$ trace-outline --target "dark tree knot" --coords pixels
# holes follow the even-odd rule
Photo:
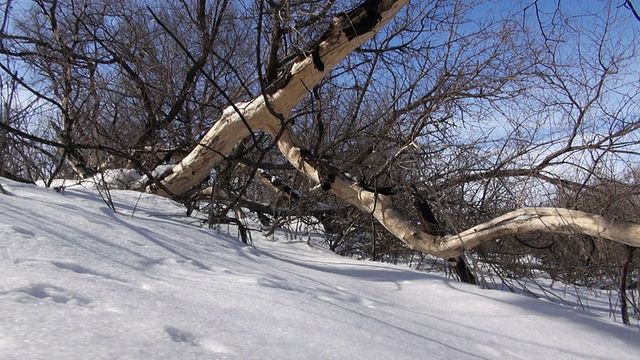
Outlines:
[[[381,0],[371,0],[365,2],[352,11],[342,16],[345,21],[344,33],[350,41],[357,36],[361,35],[374,30],[375,26],[380,22],[382,16],[380,10]]]
[[[318,45],[312,52],[311,54],[314,66],[318,71],[323,72],[324,72],[325,66],[320,57],[320,46]]]

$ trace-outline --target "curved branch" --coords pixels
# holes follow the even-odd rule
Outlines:
[[[626,0],[624,4],[625,7],[631,11],[635,18],[639,21],[640,21],[640,15],[633,5],[630,0]]]
[[[328,164],[324,164],[311,158],[304,150],[291,130],[287,129],[278,141],[280,149],[294,166],[310,178],[321,184],[324,190],[328,190],[365,212],[372,214],[383,226],[412,249],[422,251],[446,259],[456,258],[464,249],[471,249],[485,242],[508,236],[532,233],[581,234],[609,240],[634,247],[640,247],[640,224],[620,221],[610,221],[600,216],[583,212],[559,208],[526,208],[510,212],[495,219],[454,235],[439,237],[428,234],[410,222],[394,208],[390,197],[368,191],[355,182],[351,181],[338,170]]]
[[[610,221],[601,216],[578,211],[560,208],[527,208],[516,210],[457,234],[440,237],[429,234],[410,222],[394,208],[390,197],[368,191],[349,179],[334,167],[311,158],[310,154],[301,147],[300,142],[289,128],[279,137],[278,144],[281,151],[297,169],[320,184],[324,190],[329,190],[337,196],[364,211],[371,214],[388,230],[412,249],[422,251],[446,259],[457,258],[465,249],[471,249],[485,242],[513,235],[519,235],[531,233],[580,234],[609,240],[634,247],[640,247],[640,224],[620,221]]]
[[[212,168],[222,160],[221,154],[228,154],[239,141],[258,130],[272,134],[278,133],[282,126],[282,119],[274,114],[281,115],[288,119],[293,108],[307,95],[308,91],[321,81],[328,72],[359,46],[373,37],[376,32],[390,21],[409,0],[366,0],[353,10],[335,17],[333,23],[315,44],[311,53],[302,53],[282,69],[282,78],[277,87],[269,92],[268,96],[261,95],[246,103],[234,104],[225,110],[222,116],[201,140],[191,153],[174,168],[172,174],[165,178],[163,182],[165,187],[175,194],[182,194],[206,178]]]
[[[622,221],[611,221],[601,216],[580,211],[558,208],[533,207],[516,210],[508,213],[455,235],[451,235],[441,239],[447,248],[452,247],[472,248],[484,242],[512,235],[519,235],[533,233],[547,233],[572,235],[580,234],[609,240],[634,247],[640,247],[640,224]]]
[[[301,54],[285,67],[275,89],[248,102],[235,104],[229,107],[196,147],[173,171],[163,182],[167,190],[176,194],[182,194],[206,177],[212,167],[221,161],[224,155],[230,152],[237,143],[254,131],[262,131],[273,136],[281,152],[295,168],[320,185],[323,190],[330,191],[342,199],[375,217],[385,228],[411,248],[446,259],[456,258],[466,249],[471,249],[484,242],[507,236],[538,232],[586,235],[610,240],[635,247],[640,247],[640,224],[625,222],[613,222],[596,215],[561,208],[528,208],[514,211],[455,235],[439,236],[428,234],[410,222],[394,208],[391,197],[367,190],[332,165],[314,157],[302,144],[293,132],[290,123],[283,123],[281,114],[288,119],[291,111],[324,76],[326,71],[331,69],[391,19],[408,0],[365,0],[361,5],[352,11],[335,18],[333,24],[314,46],[312,53]]]

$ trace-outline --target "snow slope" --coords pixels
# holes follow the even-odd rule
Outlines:
[[[280,234],[266,239],[257,231],[252,232],[255,248],[238,242],[233,228],[211,229],[200,227],[196,219],[183,217],[184,209],[167,199],[128,191],[111,191],[118,213],[111,212],[95,191],[77,187],[67,188],[63,193],[0,179],[9,194],[0,197],[0,359],[481,359],[528,358],[581,359],[637,359],[640,352],[640,336],[637,330],[589,313],[511,293],[481,289],[441,277],[391,265],[345,259],[317,247],[308,246],[306,240]]]

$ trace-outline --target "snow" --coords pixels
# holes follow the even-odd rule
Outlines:
[[[142,177],[136,170],[130,169],[110,169],[102,173],[96,175],[85,183],[102,184],[109,184],[111,188],[129,188],[130,184],[141,181]]]
[[[453,358],[464,359],[531,358],[575,359],[636,359],[640,349],[638,330],[591,313],[513,293],[484,289],[404,267],[342,258],[308,241],[318,234],[292,236],[282,231],[266,238],[258,231],[252,231],[254,247],[240,243],[233,227],[203,228],[197,219],[184,217],[185,209],[168,199],[126,190],[110,190],[116,213],[103,202],[98,191],[72,185],[61,192],[0,179],[9,195],[0,195],[0,359],[435,359]]]

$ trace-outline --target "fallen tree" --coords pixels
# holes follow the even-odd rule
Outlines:
[[[370,214],[391,233],[410,247],[448,260],[457,258],[465,249],[471,249],[484,242],[512,235],[536,232],[571,234],[583,234],[613,241],[635,247],[640,247],[640,225],[628,222],[613,222],[596,215],[559,208],[528,208],[514,211],[454,235],[441,236],[428,233],[409,221],[394,208],[391,196],[382,194],[374,189],[366,188],[326,160],[317,158],[303,146],[293,131],[290,122],[292,109],[316,86],[331,69],[388,23],[409,0],[366,0],[353,10],[336,16],[330,28],[310,48],[279,68],[277,79],[262,90],[262,94],[251,101],[233,104],[225,110],[223,114],[192,151],[162,181],[160,186],[150,186],[146,191],[167,196],[180,196],[189,192],[193,186],[202,182],[209,174],[212,168],[222,161],[238,142],[256,132],[268,133],[274,138],[281,153],[295,168],[317,184],[324,191],[329,191],[345,201]]]

